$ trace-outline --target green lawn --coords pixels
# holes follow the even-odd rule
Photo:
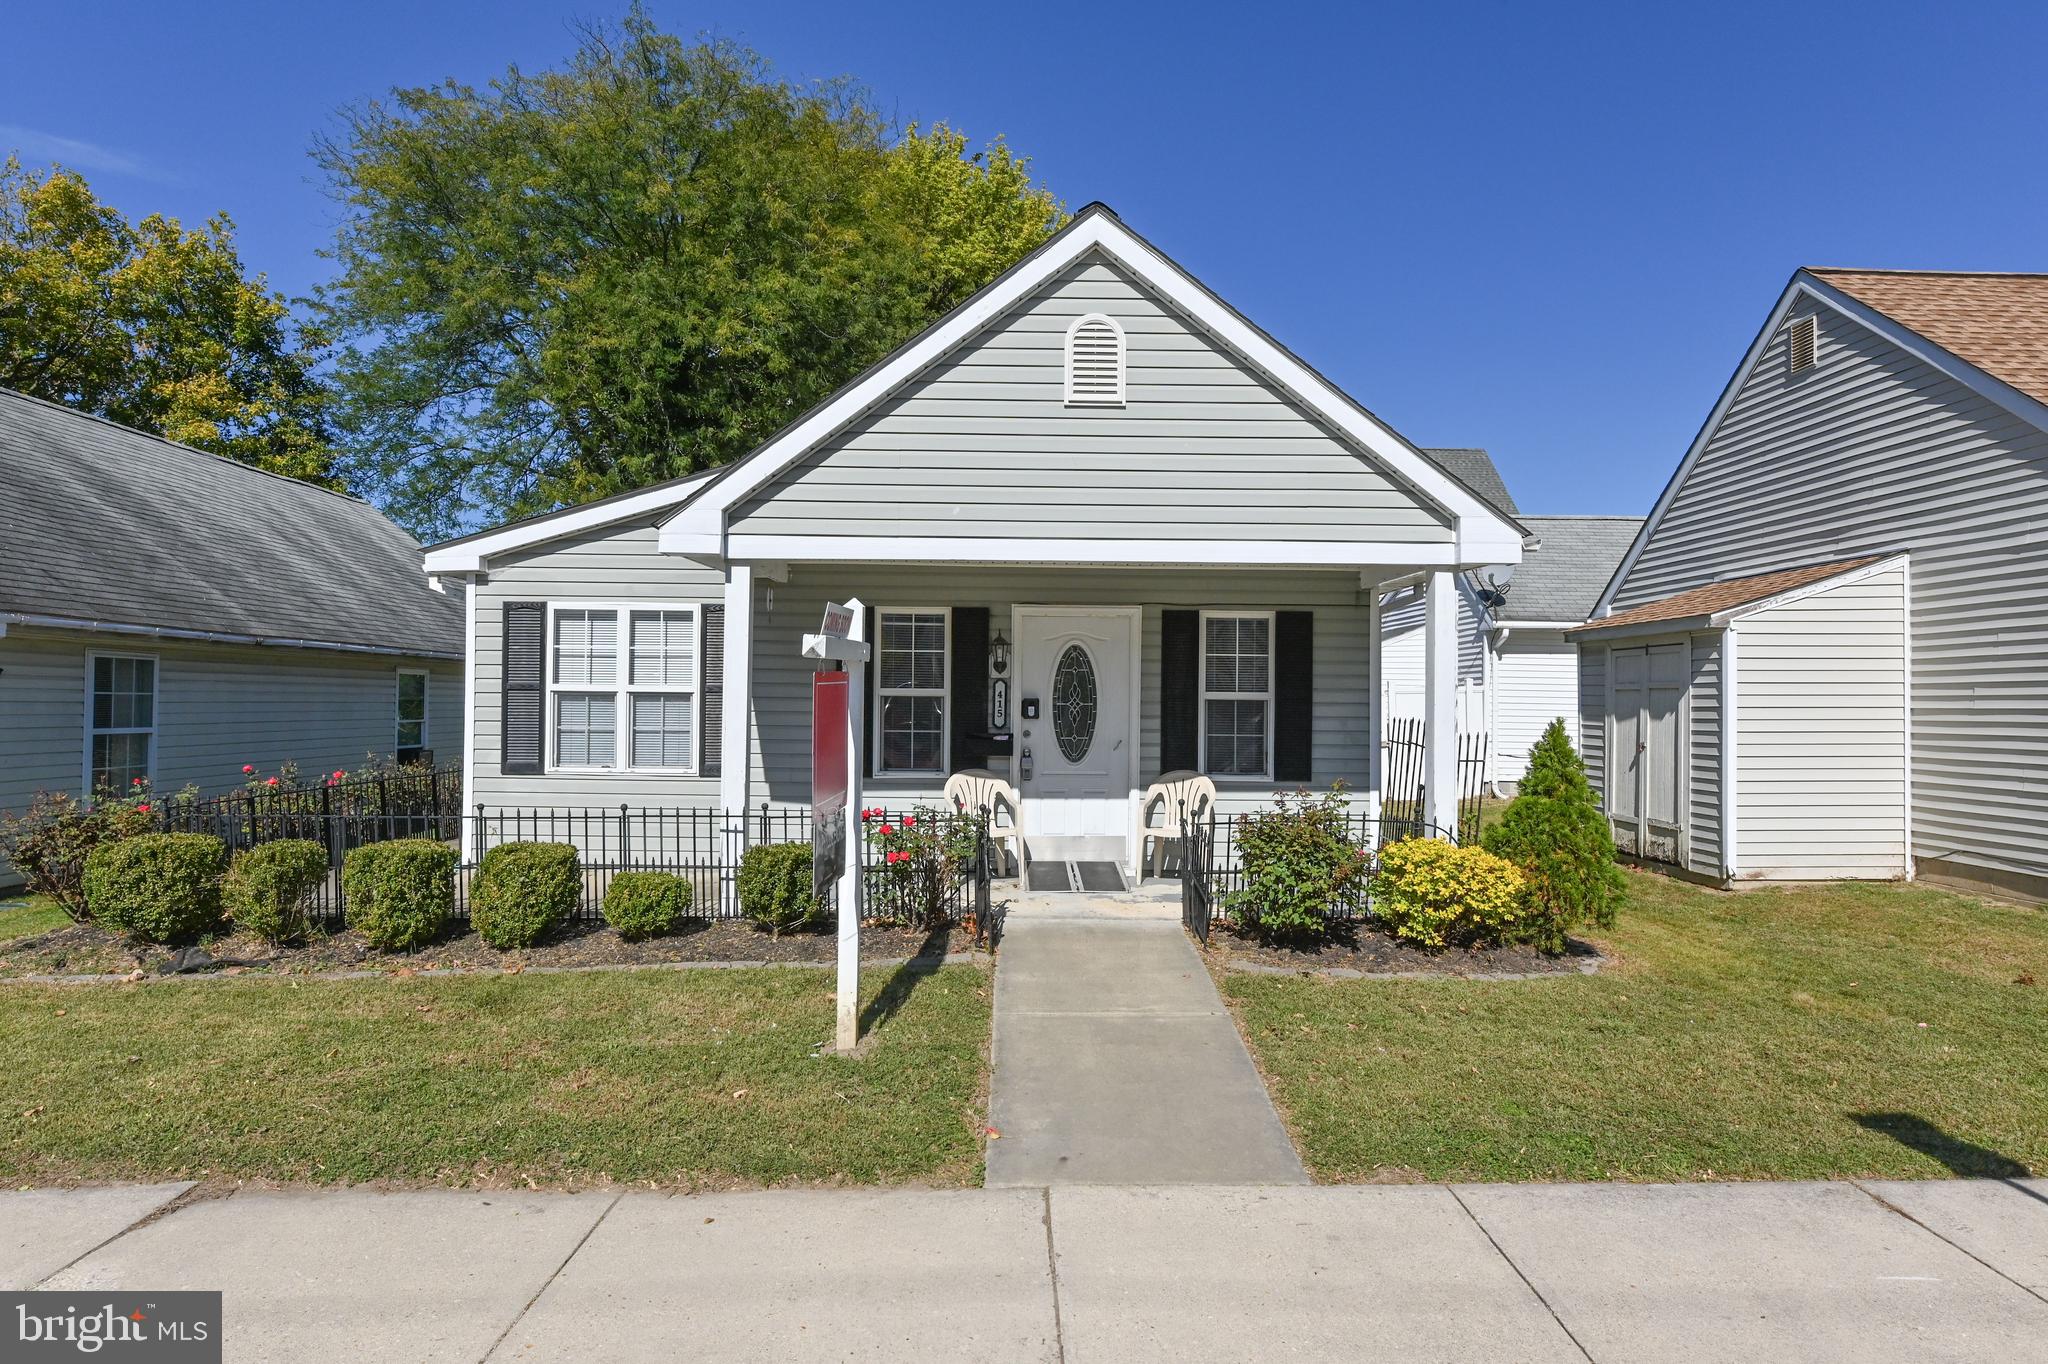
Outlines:
[[[270,980],[79,987],[0,985],[0,1181],[13,1185],[76,1179],[216,1178],[576,1186],[613,1181],[683,1187],[818,1181],[978,1184],[991,990],[987,969],[962,965],[925,973],[873,971],[866,982],[873,1033],[868,1053],[856,1059],[813,1056],[834,1030],[829,971],[782,968],[311,982]]]
[[[1223,984],[1315,1175],[1332,1182],[1415,1177],[1468,1180],[1785,1178],[2048,1173],[2048,913],[1903,886],[1836,886],[1717,894],[1644,873],[1630,873],[1632,903],[1602,943],[1617,959],[1599,974],[1517,982],[1333,980],[1229,974]]]
[[[65,926],[72,921],[55,902],[46,898],[17,896],[13,898],[0,898],[0,946],[24,938],[36,936]]]

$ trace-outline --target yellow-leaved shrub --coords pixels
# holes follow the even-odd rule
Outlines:
[[[1526,928],[1527,906],[1522,896],[1524,877],[1512,863],[1478,846],[1461,847],[1439,839],[1413,838],[1383,848],[1371,892],[1371,909],[1395,937],[1416,945],[1435,948],[1456,945],[1494,945],[1519,940]]]

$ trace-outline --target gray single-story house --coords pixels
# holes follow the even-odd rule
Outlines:
[[[2048,898],[2048,553],[2048,275],[1802,269],[1793,275],[1613,577],[1578,641],[1583,745],[1620,839],[1643,856],[1717,883],[1776,878],[1929,876]]]
[[[269,772],[289,760],[311,773],[361,767],[367,758],[453,758],[463,730],[461,601],[422,582],[417,542],[361,500],[260,470],[13,391],[0,389],[0,810],[23,809],[38,790],[88,793],[99,785],[127,789],[140,776],[162,792],[194,785],[209,793],[241,785],[244,763]]]
[[[938,799],[949,772],[992,766],[1019,785],[1025,841],[1082,840],[1134,867],[1134,810],[1143,789],[1166,770],[1201,769],[1216,779],[1228,808],[1263,804],[1279,789],[1346,781],[1368,803],[1378,790],[1379,584],[1420,574],[1429,582],[1430,804],[1441,825],[1454,826],[1454,578],[1462,568],[1520,561],[1526,532],[1097,204],[1004,275],[745,458],[721,469],[438,545],[426,554],[427,573],[468,585],[470,706],[465,758],[473,800],[490,806],[687,809],[733,813],[809,803],[810,663],[799,652],[829,601],[861,601],[876,650],[866,754],[872,799],[895,806]]]

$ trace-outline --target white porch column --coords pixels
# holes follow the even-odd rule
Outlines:
[[[1425,745],[1423,773],[1426,794],[1424,820],[1447,834],[1455,834],[1457,815],[1457,675],[1458,669],[1457,594],[1452,571],[1438,570],[1428,574],[1426,599],[1424,716],[1425,720]]]
[[[1367,585],[1365,593],[1369,606],[1367,633],[1368,652],[1367,777],[1364,794],[1365,812],[1368,819],[1377,821],[1381,816],[1384,782],[1384,716],[1383,629],[1380,584],[1374,582]]]
[[[752,564],[728,564],[725,590],[722,743],[720,789],[721,805],[728,817],[738,818],[743,829],[749,804],[751,760],[749,737],[752,705],[751,683],[753,650],[754,581]]]

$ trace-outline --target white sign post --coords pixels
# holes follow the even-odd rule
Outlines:
[[[838,889],[837,983],[836,988],[836,1050],[851,1054],[858,1043],[859,927],[862,909],[862,853],[865,832],[858,815],[863,806],[860,737],[863,731],[864,668],[870,656],[870,646],[864,639],[865,609],[856,598],[845,604],[827,603],[821,633],[804,635],[802,646],[803,657],[842,663],[848,675],[845,733],[847,849]]]

